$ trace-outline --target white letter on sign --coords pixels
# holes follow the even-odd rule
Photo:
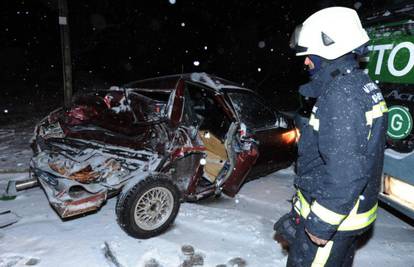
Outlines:
[[[404,121],[402,116],[399,114],[395,114],[391,119],[391,126],[393,129],[393,130],[397,131],[401,130],[401,129],[403,125],[403,121]]]
[[[410,42],[403,42],[394,47],[394,48],[391,52],[388,59],[388,69],[390,73],[394,76],[400,77],[406,75],[413,68],[414,64],[414,44]],[[403,69],[399,70],[396,69],[394,65],[394,60],[397,53],[403,48],[407,48],[409,51],[409,59],[407,64]]]
[[[391,44],[388,44],[384,45],[375,45],[372,50],[377,51],[379,51],[378,55],[377,62],[375,70],[375,74],[378,75],[380,74],[381,70],[381,68],[384,56],[385,50],[392,49],[393,45]]]

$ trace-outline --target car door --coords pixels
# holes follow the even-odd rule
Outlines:
[[[240,130],[240,125],[238,122],[231,106],[225,99],[223,94],[212,89],[192,83],[187,83],[187,89],[184,95],[186,103],[191,102],[193,113],[198,118],[200,132],[209,132],[208,137],[204,134],[201,138],[207,153],[207,163],[204,170],[208,172],[208,168],[213,169],[220,169],[219,173],[213,174],[217,177],[221,170],[225,170],[226,175],[221,177],[214,181],[217,187],[222,188],[223,192],[229,196],[233,196],[238,192],[258,157],[257,147],[253,144],[251,140],[246,139],[244,135]],[[227,163],[219,162],[213,163],[215,159],[222,159]],[[186,100],[190,97],[190,101]]]
[[[243,126],[237,122],[233,122],[228,132],[226,141],[228,154],[229,154],[229,163],[230,161],[229,169],[232,171],[224,182],[222,188],[223,192],[227,195],[233,197],[237,194],[255,164],[257,160],[259,155],[257,146],[253,139],[247,137],[244,132]]]
[[[252,92],[247,90],[233,90],[227,92],[240,121],[246,124],[248,130],[254,137],[258,143],[259,153],[259,157],[256,163],[254,173],[259,174],[264,174],[291,163],[295,157],[296,139],[296,132],[292,122],[280,114],[276,113],[269,107],[265,103],[259,96]]]

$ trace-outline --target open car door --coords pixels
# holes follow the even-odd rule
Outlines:
[[[252,133],[258,144],[260,156],[252,171],[252,175],[264,175],[280,168],[289,166],[296,156],[296,141],[297,135],[293,124],[288,122],[281,114],[274,112],[271,108],[267,106],[263,99],[254,93],[246,90],[244,91],[228,90],[227,94],[231,101],[240,121],[246,124],[248,132]]]
[[[187,82],[183,95],[184,103],[182,121],[183,125],[196,125],[198,139],[202,145],[205,157],[200,176],[210,183],[206,185],[197,193],[205,195],[215,192],[222,191],[226,194],[232,197],[238,192],[240,188],[258,157],[258,150],[254,140],[247,137],[246,134],[245,125],[235,120],[235,116],[227,103],[223,100],[222,95],[208,88]],[[181,88],[177,85],[177,91],[174,97],[178,104],[180,103],[177,97],[180,93]]]
[[[233,123],[230,127],[228,138],[226,141],[226,145],[229,156],[230,164],[230,171],[223,184],[222,189],[225,194],[231,197],[235,196],[246,179],[246,178],[256,161],[259,155],[258,147],[257,146],[255,140],[247,137],[244,128],[245,128],[243,124]]]

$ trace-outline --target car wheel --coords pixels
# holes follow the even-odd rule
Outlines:
[[[180,205],[180,193],[178,188],[167,178],[154,177],[150,176],[139,182],[134,186],[119,195],[116,206],[117,220],[122,229],[131,236],[136,238],[145,239],[159,235],[166,230],[175,219],[178,213]]]

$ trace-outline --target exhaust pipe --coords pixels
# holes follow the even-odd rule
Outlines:
[[[1,190],[4,192],[0,192],[0,200],[9,200],[13,199],[17,196],[17,192],[20,191],[28,189],[39,185],[37,178],[31,178],[31,179],[15,181],[9,181],[5,189],[6,190]]]
[[[30,179],[18,181],[15,181],[15,187],[16,191],[20,191],[35,187],[39,185],[37,178],[34,178]],[[9,183],[12,182],[11,180]]]

